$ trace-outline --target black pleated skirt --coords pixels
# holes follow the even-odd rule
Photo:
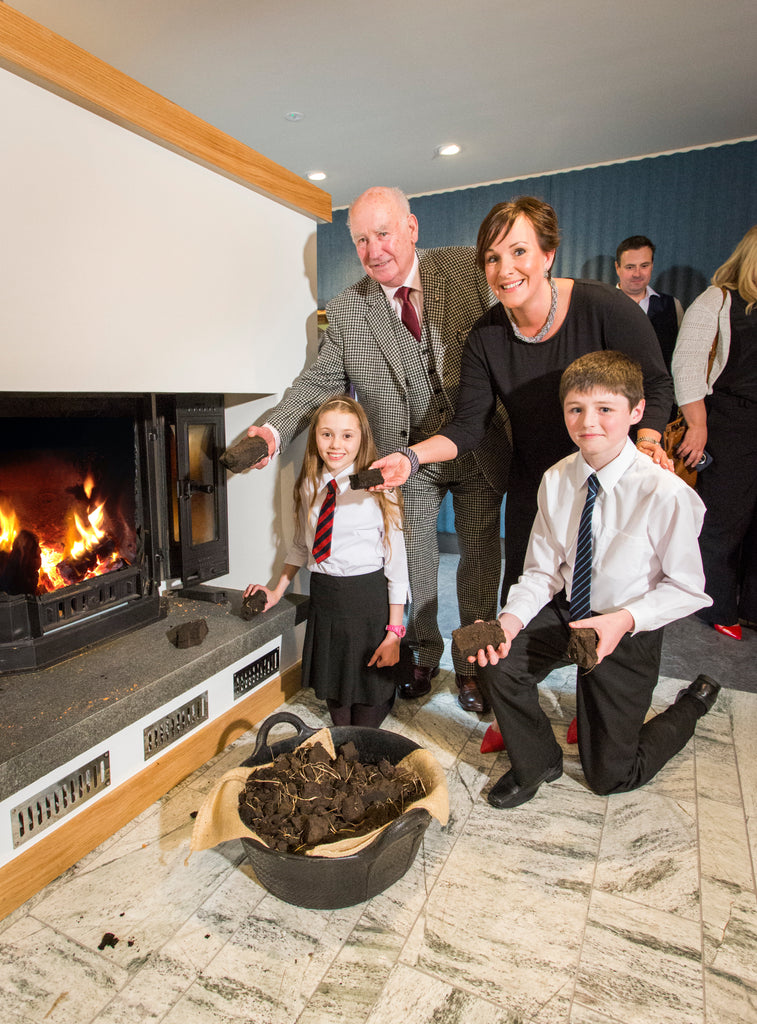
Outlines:
[[[333,699],[340,705],[365,704],[376,706],[389,701],[394,693],[397,679],[396,666],[380,668],[367,666],[375,651],[385,637],[389,611],[387,582],[383,569],[369,574],[346,577],[327,576],[321,573],[310,573],[310,606],[302,659],[302,685],[312,687],[320,700]]]

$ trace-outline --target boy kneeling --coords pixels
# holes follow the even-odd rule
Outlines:
[[[693,736],[697,720],[713,706],[721,686],[702,674],[679,694],[674,705],[644,724],[658,677],[664,625],[712,603],[706,594],[698,541],[705,508],[697,494],[674,474],[655,465],[628,438],[629,429],[641,419],[644,408],[642,372],[638,365],[620,352],[598,350],[575,360],[563,373],[560,390],[566,426],[579,451],[551,467],[543,477],[522,577],[510,590],[500,618],[506,642],[477,652],[478,677],[487,690],[513,767],[490,790],[488,801],[497,808],[515,807],[533,798],[542,783],[555,781],[562,773],[562,751],[539,704],[537,686],[553,668],[569,663],[566,654],[571,627],[590,627],[596,631],[598,664],[590,671],[577,673],[578,749],[587,783],[598,794],[629,791],[647,783]]]

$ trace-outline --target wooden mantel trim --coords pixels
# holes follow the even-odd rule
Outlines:
[[[331,221],[331,196],[299,176],[260,154],[4,3],[0,3],[0,66],[132,131],[226,176],[285,205],[324,221]]]

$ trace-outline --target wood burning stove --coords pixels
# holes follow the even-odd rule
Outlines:
[[[0,673],[47,666],[92,644],[126,633],[160,617],[160,590],[163,583],[175,588],[211,579],[228,571],[228,537],[224,472],[217,461],[225,446],[222,396],[125,394],[13,394],[0,395]]]

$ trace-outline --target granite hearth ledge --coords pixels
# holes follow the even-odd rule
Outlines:
[[[79,753],[107,740],[121,730],[300,623],[306,617],[308,597],[288,594],[273,609],[246,623],[240,616],[242,591],[229,591],[229,602],[219,605],[182,598],[178,593],[166,596],[167,617],[118,639],[98,645],[59,664],[41,670],[0,676],[0,801],[7,798]],[[200,646],[176,649],[165,635],[173,626],[205,617],[210,631]]]

